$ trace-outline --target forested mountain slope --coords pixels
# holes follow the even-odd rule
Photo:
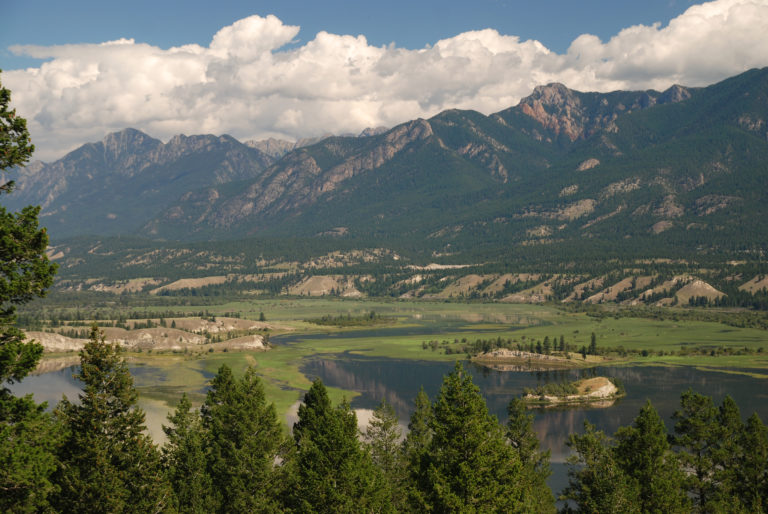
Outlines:
[[[189,195],[145,226],[149,233],[163,237],[300,236],[332,235],[364,239],[385,237],[405,242],[424,241],[435,251],[467,249],[483,245],[499,248],[516,243],[535,245],[594,238],[619,244],[636,237],[641,245],[716,249],[746,248],[766,239],[766,226],[759,221],[764,214],[768,142],[766,138],[768,70],[754,70],[701,90],[675,86],[664,92],[579,93],[557,84],[540,87],[515,107],[490,116],[470,111],[446,111],[428,120],[414,120],[370,138],[330,138],[290,153],[241,188],[210,187]]]
[[[103,141],[84,145],[52,164],[34,163],[18,176],[14,193],[5,200],[15,209],[28,204],[42,205],[41,221],[55,237],[85,234],[126,234],[135,232],[149,219],[188,191],[252,178],[276,159],[260,151],[247,146],[228,136],[176,136],[165,144],[137,130],[128,129],[105,136]]]
[[[380,246],[439,254],[453,254],[477,261],[492,259],[513,249],[533,255],[594,250],[631,255],[642,249],[659,256],[698,252],[755,255],[768,240],[765,185],[768,163],[768,69],[752,70],[704,89],[674,86],[665,91],[582,93],[556,83],[539,87],[516,106],[488,116],[472,111],[448,110],[428,119],[413,120],[385,131],[376,130],[359,137],[329,137],[276,158],[226,136],[179,136],[164,144],[132,129],[110,135],[102,142],[84,146],[56,163],[30,168],[18,182],[15,203],[41,203],[43,219],[54,239],[83,234],[113,234],[179,241],[239,239],[252,237],[345,239],[347,246]]]

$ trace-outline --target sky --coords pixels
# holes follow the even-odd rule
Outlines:
[[[768,0],[647,0],[643,2],[616,0],[489,0],[349,1],[228,1],[166,0],[119,2],[84,0],[12,0],[3,5],[0,21],[0,81],[13,92],[13,106],[27,119],[38,159],[53,161],[86,142],[100,141],[107,133],[133,127],[165,141],[177,134],[229,134],[241,140],[275,137],[290,140],[327,134],[357,134],[367,127],[392,126],[417,117],[428,118],[448,108],[475,109],[487,115],[514,105],[538,85],[555,82],[583,91],[609,91],[619,89],[665,89],[674,84],[705,86],[754,67],[768,67]]]

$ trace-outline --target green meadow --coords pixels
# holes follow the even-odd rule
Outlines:
[[[610,364],[686,366],[768,377],[768,344],[768,331],[752,328],[740,328],[714,322],[660,320],[618,317],[596,318],[582,313],[568,312],[549,306],[491,303],[459,303],[415,301],[376,301],[321,298],[317,299],[276,299],[229,302],[207,308],[214,315],[237,312],[244,318],[257,320],[262,312],[273,327],[270,333],[272,349],[261,352],[208,352],[205,346],[187,353],[128,353],[128,357],[135,370],[136,384],[143,398],[173,406],[184,391],[196,402],[203,401],[205,384],[222,364],[228,364],[238,374],[253,365],[263,378],[268,395],[280,413],[286,413],[309,387],[311,380],[301,372],[302,365],[313,357],[340,358],[351,355],[434,361],[452,361],[465,358],[463,354],[445,354],[443,347],[423,349],[425,342],[436,341],[457,347],[465,340],[500,338],[526,342],[563,337],[572,348],[587,345],[595,332],[598,347],[623,348],[631,352],[646,350],[646,355],[610,356]],[[343,328],[317,325],[305,321],[327,315],[361,316],[373,312],[387,319],[383,323]],[[333,401],[353,398],[356,392],[330,388]],[[715,349],[729,349],[728,355],[709,355]],[[579,356],[574,358],[575,364],[587,365],[599,362],[580,362]],[[688,350],[689,355],[679,355],[681,349]],[[188,307],[191,312],[200,308]]]

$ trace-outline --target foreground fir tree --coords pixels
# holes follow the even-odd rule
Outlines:
[[[31,395],[23,398],[15,398],[6,390],[2,390],[0,401],[0,512],[37,512],[47,510],[49,506],[48,497],[55,489],[50,478],[57,465],[55,453],[61,438],[61,429],[46,410],[46,404],[38,405],[32,400]]]
[[[169,508],[170,491],[164,480],[159,453],[145,430],[143,411],[137,407],[137,396],[132,379],[118,346],[106,343],[103,333],[94,325],[91,330],[90,339],[81,352],[81,371],[76,377],[84,383],[84,391],[79,397],[79,404],[63,399],[56,412],[66,431],[60,454],[60,468],[56,474],[56,481],[61,490],[55,497],[55,509],[64,512],[158,512]]]
[[[365,439],[369,446],[373,462],[381,472],[387,492],[386,493],[391,499],[392,507],[401,512],[406,507],[406,487],[405,462],[401,444],[402,432],[394,408],[384,399],[374,411],[371,420],[365,432]]]
[[[262,384],[254,369],[249,367],[241,379],[236,381],[229,366],[222,365],[213,380],[201,410],[202,423],[208,447],[208,468],[218,505],[216,510],[220,512],[278,512],[282,509],[278,501],[279,485],[277,478],[276,461],[283,442],[282,430],[273,404],[267,404]]]
[[[628,476],[635,480],[639,487],[639,499],[641,510],[645,512],[683,513],[691,512],[691,505],[684,483],[685,476],[677,456],[670,448],[666,429],[663,422],[649,400],[635,419],[632,426],[620,428],[615,434],[616,444],[615,450],[616,460]]]
[[[373,464],[370,454],[362,447],[359,440],[356,416],[347,403],[342,403],[338,408],[333,408],[323,383],[319,379],[314,381],[298,410],[298,419],[293,428],[295,451],[289,464],[291,471],[291,482],[288,498],[291,507],[298,512],[377,512],[390,511],[391,507],[379,472]]]
[[[536,498],[534,502],[538,505],[537,512],[546,512],[554,504],[554,497],[546,482],[551,473],[549,463],[550,451],[540,451],[538,438],[533,429],[533,415],[529,414],[524,402],[518,398],[514,398],[507,407],[508,419],[506,435],[511,445],[517,452],[519,458],[524,467],[524,476],[528,481],[529,495]]]
[[[715,468],[715,453],[719,429],[717,425],[717,410],[711,398],[694,392],[690,389],[681,395],[681,408],[672,415],[675,421],[673,442],[681,450],[679,454],[683,465],[689,471],[686,475],[686,488],[691,492],[695,507],[699,509],[706,509],[715,494],[715,486],[713,479]]]
[[[516,452],[506,441],[504,430],[495,417],[489,414],[486,404],[468,373],[457,363],[454,371],[445,378],[433,409],[430,427],[433,435],[427,450],[425,474],[419,482],[429,509],[439,512],[536,512],[541,506],[537,504],[538,494],[532,495],[528,487],[531,481],[525,474],[524,468]]]
[[[167,478],[173,494],[173,506],[177,511],[202,514],[214,511],[216,504],[211,477],[207,470],[208,448],[207,439],[201,425],[199,414],[193,410],[188,397],[184,394],[174,413],[168,416],[171,426],[164,426],[163,429],[168,439],[163,449],[163,460]]]
[[[17,305],[25,303],[36,297],[43,296],[52,283],[56,268],[55,264],[50,263],[45,253],[48,242],[46,231],[38,226],[39,207],[26,207],[20,212],[10,212],[0,205],[0,511],[17,512],[44,510],[47,505],[47,497],[53,488],[48,477],[55,468],[54,448],[59,430],[53,426],[51,417],[45,413],[45,406],[35,404],[30,397],[15,398],[5,384],[21,380],[35,368],[43,350],[40,344],[25,341],[25,334],[15,326]],[[11,168],[22,166],[28,161],[34,149],[30,142],[25,119],[16,115],[16,111],[10,108],[11,92],[0,84],[0,199],[13,190],[13,181],[7,179],[5,173]]]
[[[628,476],[616,461],[611,442],[602,431],[597,431],[594,426],[586,421],[584,434],[573,434],[569,437],[568,446],[576,453],[567,459],[569,464],[569,484],[561,497],[575,503],[575,509],[567,506],[563,512],[597,513],[625,513],[629,514],[641,512],[638,484]]]
[[[715,432],[717,437],[713,445],[713,457],[714,469],[713,474],[714,490],[711,503],[712,510],[727,512],[731,507],[740,503],[737,491],[739,484],[737,469],[740,456],[744,451],[753,451],[748,447],[742,447],[744,427],[739,407],[730,396],[726,396],[718,409]]]
[[[736,485],[735,489],[741,505],[746,512],[757,513],[763,513],[768,512],[768,429],[755,412],[746,422],[739,440],[740,445],[744,450],[737,455],[736,474]]]
[[[432,430],[430,426],[432,415],[432,405],[422,386],[414,401],[414,410],[409,421],[408,432],[402,444],[402,450],[405,462],[407,479],[406,484],[406,494],[408,503],[414,511],[427,511],[427,504],[423,491],[429,490],[426,484],[420,484],[420,480],[425,479],[428,463],[426,458],[429,445],[432,439]]]

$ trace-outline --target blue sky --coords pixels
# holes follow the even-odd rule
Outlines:
[[[768,66],[768,0],[645,0],[541,0],[537,2],[511,0],[354,2],[350,1],[222,1],[213,7],[211,1],[135,0],[128,2],[93,1],[12,0],[3,5],[0,21],[0,63],[2,84],[13,91],[13,104],[28,121],[38,159],[53,160],[84,143],[101,140],[107,133],[133,127],[165,141],[177,134],[229,134],[241,140],[273,137],[290,140],[327,134],[355,134],[368,127],[391,127],[417,117],[428,118],[448,108],[471,109],[487,114],[515,105],[538,85],[557,82],[581,91],[665,89],[672,85],[705,86],[751,68]]]
[[[579,34],[590,33],[606,40],[623,28],[638,24],[666,23],[696,2],[689,0],[646,0],[642,1],[612,0],[488,0],[460,1],[452,0],[326,1],[222,1],[216,3],[198,0],[133,0],[127,3],[98,0],[14,0],[5,5],[0,23],[0,69],[7,70],[36,65],[39,61],[14,55],[7,49],[13,45],[50,45],[80,43],[95,43],[122,38],[131,38],[164,48],[190,43],[207,44],[218,29],[250,15],[275,15],[287,24],[301,26],[299,40],[307,41],[322,30],[336,34],[365,35],[370,44],[378,46],[394,43],[399,47],[415,49],[470,30],[493,28],[504,34],[539,40],[550,49],[562,53]]]

